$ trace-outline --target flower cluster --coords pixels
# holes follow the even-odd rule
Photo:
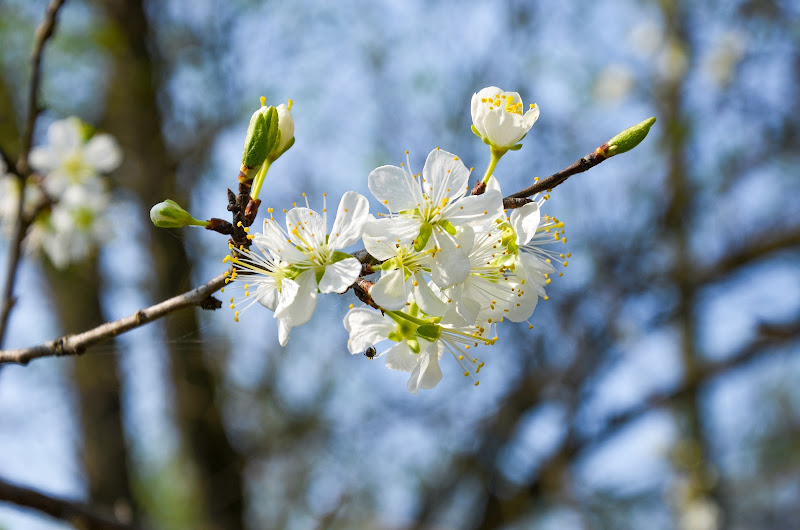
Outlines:
[[[264,221],[262,233],[247,235],[252,247],[233,247],[225,260],[235,266],[228,280],[243,287],[244,297],[229,299],[235,315],[257,302],[273,311],[278,323],[280,344],[286,346],[292,328],[308,322],[314,311],[319,293],[343,293],[363,276],[379,272],[373,282],[361,279],[359,284],[373,308],[351,307],[343,322],[349,334],[348,349],[352,354],[367,352],[368,358],[385,355],[388,368],[412,373],[406,387],[411,393],[434,387],[442,378],[439,362],[446,352],[453,356],[466,375],[475,378],[483,364],[473,353],[478,346],[495,344],[498,324],[504,321],[525,322],[530,318],[558,262],[566,265],[567,255],[546,248],[548,243],[565,243],[563,224],[539,211],[547,196],[537,198],[506,215],[499,183],[492,173],[499,158],[518,145],[538,117],[538,106],[522,114],[519,95],[491,87],[478,92],[472,100],[473,129],[491,148],[492,160],[479,192],[469,194],[470,171],[456,155],[437,148],[429,154],[421,173],[411,172],[409,159],[399,167],[388,165],[373,170],[368,177],[369,190],[387,212],[371,215],[366,197],[351,191],[343,196],[330,232],[324,207],[322,215],[308,207],[295,207],[285,213],[285,229],[271,216]],[[264,120],[262,140],[252,140],[259,135],[248,132],[244,158],[277,142],[268,132],[276,129],[276,117],[262,111],[253,120]],[[367,266],[342,250],[360,240],[373,260]]]
[[[4,231],[8,233],[16,218],[20,195],[24,196],[23,214],[33,222],[24,242],[27,252],[43,251],[56,268],[63,268],[86,257],[96,244],[106,237],[107,230],[98,221],[110,202],[105,180],[101,175],[114,169],[121,163],[121,152],[115,140],[108,134],[91,134],[89,127],[77,118],[71,117],[51,124],[48,130],[48,144],[34,148],[30,154],[30,164],[37,173],[25,182],[24,193],[20,193],[20,179],[11,175],[3,175],[0,179],[0,213]]]

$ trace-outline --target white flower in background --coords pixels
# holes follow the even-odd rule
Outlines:
[[[504,152],[514,147],[528,132],[537,120],[539,116],[539,107],[535,104],[530,104],[530,109],[523,113],[523,105],[520,95],[515,92],[506,92],[499,88],[491,86],[483,89],[473,95],[471,102],[471,110],[474,132],[490,145]]]
[[[2,226],[2,233],[8,237],[10,237],[13,231],[18,211],[20,192],[20,179],[15,175],[5,173],[1,160],[0,163],[0,223]],[[23,215],[32,216],[35,210],[44,200],[44,196],[39,187],[30,177],[25,184]]]
[[[78,118],[72,117],[54,122],[48,128],[48,145],[36,147],[30,152],[30,165],[37,171],[45,175],[44,186],[50,196],[57,200],[69,185],[79,185],[101,173],[107,173],[117,168],[122,160],[122,153],[116,141],[109,134],[96,134],[86,141],[84,132],[85,126]]]
[[[469,272],[469,263],[455,236],[457,227],[484,224],[502,215],[502,197],[498,192],[490,190],[481,195],[465,197],[470,172],[459,158],[448,152],[436,149],[428,155],[422,174],[412,174],[410,169],[386,165],[373,170],[369,176],[369,187],[374,196],[390,210],[391,216],[369,221],[365,226],[365,231],[371,236],[413,245],[415,251],[430,251],[432,255],[431,274],[433,281],[442,288],[462,282]]]
[[[115,140],[107,134],[97,134],[86,140],[87,127],[78,118],[72,117],[52,123],[48,131],[48,145],[33,148],[30,155],[31,166],[40,174],[31,176],[26,182],[24,196],[24,213],[29,217],[35,213],[37,207],[43,206],[30,226],[24,242],[25,250],[30,253],[43,252],[57,268],[63,268],[86,257],[99,243],[110,238],[109,223],[100,222],[110,202],[105,179],[100,174],[115,169],[121,161],[121,152]],[[5,232],[15,222],[20,192],[18,179],[4,176],[0,179],[0,214]]]
[[[340,251],[356,242],[360,238],[363,225],[368,216],[368,201],[364,196],[352,191],[346,193],[341,199],[333,226],[329,234],[327,224],[327,209],[323,208],[322,215],[308,207],[295,207],[286,213],[286,231],[273,218],[265,219],[263,233],[251,236],[254,242],[263,255],[263,259],[253,252],[246,252],[244,257],[226,258],[252,274],[238,274],[234,279],[257,285],[256,299],[267,307],[275,311],[275,317],[279,322],[279,340],[282,346],[288,344],[290,330],[309,321],[316,307],[318,293],[344,293],[361,273],[361,263],[355,258]],[[265,276],[260,280],[254,279],[253,274]],[[245,286],[246,295],[250,290]]]

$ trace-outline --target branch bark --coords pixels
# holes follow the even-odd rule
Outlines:
[[[193,306],[198,306],[204,309],[216,309],[221,307],[221,302],[210,296],[223,287],[228,276],[227,272],[216,277],[199,287],[155,305],[140,310],[133,314],[118,320],[106,323],[82,333],[64,336],[30,348],[0,351],[0,364],[6,364],[13,363],[25,365],[33,359],[44,357],[70,355],[78,355],[82,353],[89,347],[100,342],[110,339],[120,334],[182,309]]]
[[[14,232],[9,249],[8,265],[3,285],[2,298],[2,308],[0,308],[0,346],[2,346],[11,310],[15,302],[13,291],[18,265],[21,255],[22,242],[29,224],[23,219],[24,199],[24,186],[25,180],[30,173],[29,162],[29,157],[35,126],[39,111],[38,96],[41,74],[41,61],[45,45],[54,32],[57,14],[65,0],[52,0],[48,6],[44,19],[36,31],[32,59],[32,67],[31,82],[28,95],[28,106],[26,124],[22,135],[21,148],[16,166],[16,173],[20,186],[20,197],[17,209]]]

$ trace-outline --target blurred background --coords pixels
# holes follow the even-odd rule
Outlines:
[[[496,171],[508,194],[567,166],[623,129],[653,115],[659,119],[642,146],[567,181],[553,192],[544,212],[565,221],[571,259],[533,315],[534,330],[510,324],[500,328],[500,342],[485,354],[480,387],[473,387],[447,358],[440,386],[413,397],[405,391],[406,375],[347,352],[341,319],[355,296],[324,297],[311,323],[294,330],[288,347],[279,347],[275,322],[267,310],[254,306],[236,324],[230,311],[183,311],[74,358],[45,359],[0,369],[0,478],[126,516],[150,528],[385,528],[688,529],[800,527],[800,142],[800,4],[776,0],[533,2],[319,2],[68,0],[45,56],[39,143],[53,120],[74,114],[118,138],[126,159],[112,176],[115,202],[108,228],[111,240],[92,258],[63,272],[35,256],[22,260],[16,292],[19,296],[4,347],[22,347],[95,326],[199,285],[225,269],[226,237],[201,230],[157,230],[147,218],[150,206],[166,198],[177,200],[199,218],[227,217],[225,188],[235,186],[246,125],[262,94],[273,105],[293,98],[297,144],[273,166],[262,196],[266,207],[287,208],[306,191],[313,208],[352,189],[368,195],[367,176],[375,166],[402,163],[406,148],[417,172],[434,146],[454,152],[482,175],[489,151],[470,131],[469,97],[484,86],[497,85],[541,106],[541,117],[518,151],[503,158]],[[13,155],[18,151],[34,30],[45,12],[45,0],[3,0],[0,4],[0,145]],[[0,528],[60,529],[69,524],[0,501]]]

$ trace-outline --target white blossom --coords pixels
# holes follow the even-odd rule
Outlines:
[[[471,109],[474,131],[483,139],[492,146],[505,151],[516,145],[528,132],[537,120],[539,116],[539,107],[535,104],[531,104],[529,110],[523,113],[523,105],[520,95],[515,92],[506,92],[499,88],[491,86],[481,90],[472,96]]]

